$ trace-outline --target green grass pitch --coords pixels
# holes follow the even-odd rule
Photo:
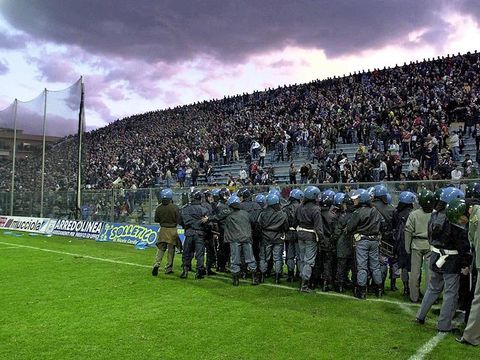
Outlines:
[[[31,236],[25,233],[7,235],[0,231],[0,359],[281,359],[408,359],[436,335],[435,316],[431,315],[424,327],[412,322],[417,306],[402,301],[401,290],[394,294],[388,292],[383,301],[369,300],[363,302],[355,299],[321,294],[302,294],[286,285],[278,288],[271,283],[253,287],[245,281],[238,287],[231,286],[230,279],[216,277],[194,280],[192,273],[187,280],[179,279],[180,255],[175,258],[175,274],[152,277],[150,271],[155,249],[135,250],[132,246],[61,237]],[[452,335],[446,335],[425,359],[478,359],[480,349],[458,345]]]

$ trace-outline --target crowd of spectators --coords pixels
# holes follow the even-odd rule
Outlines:
[[[458,163],[464,136],[475,137],[478,145],[480,141],[480,99],[480,56],[476,53],[427,59],[389,68],[358,72],[348,75],[261,91],[131,116],[114,122],[105,127],[86,133],[84,137],[85,161],[83,183],[87,189],[105,189],[119,187],[131,189],[164,185],[194,186],[201,182],[215,184],[215,168],[222,164],[235,163],[241,159],[246,163],[245,171],[228,177],[228,183],[275,183],[275,166],[265,166],[267,151],[273,152],[275,161],[293,161],[299,148],[308,151],[311,162],[290,170],[290,179],[297,181],[297,173],[301,182],[346,182],[390,180],[451,178],[455,170],[461,170],[463,176],[476,176],[475,158]],[[75,189],[76,139],[68,138],[51,147],[47,155],[45,190]],[[17,181],[24,189],[39,188],[39,167],[33,164],[40,159],[33,157],[17,163],[19,178],[25,174],[31,181]],[[351,159],[336,149],[338,142],[359,144],[355,158]],[[2,171],[0,184],[5,191],[9,187],[8,171]],[[463,122],[463,127],[454,133],[448,129],[452,122]],[[409,172],[402,172],[402,159],[409,162]]]

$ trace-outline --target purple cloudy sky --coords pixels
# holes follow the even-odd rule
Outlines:
[[[0,0],[0,109],[5,108],[16,98],[27,100],[36,96],[46,87],[53,90],[63,88],[75,82],[81,74],[85,75],[87,120],[90,127],[99,127],[126,115],[207,99],[217,98],[279,85],[295,83],[413,60],[478,49],[480,42],[480,0],[364,0],[360,1],[282,0],[80,0]]]

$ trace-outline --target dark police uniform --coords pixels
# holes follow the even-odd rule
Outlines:
[[[278,282],[278,278],[282,271],[282,267],[283,263],[282,259],[284,246],[285,233],[288,229],[288,221],[286,213],[282,210],[277,210],[270,206],[260,213],[258,220],[259,227],[262,233],[262,240],[260,248],[260,271],[264,275],[267,271],[268,262],[273,255],[273,260],[276,277],[276,281]]]
[[[197,277],[200,278],[205,274],[204,258],[205,248],[206,226],[202,223],[202,218],[208,215],[208,211],[206,207],[202,205],[201,200],[193,200],[190,204],[181,209],[181,223],[185,230],[185,238],[184,249],[182,257],[183,267],[184,272],[187,272],[191,266],[191,262],[194,254],[196,259],[196,269]]]
[[[353,236],[346,233],[346,228],[353,215],[353,209],[349,206],[346,210],[340,213],[334,229],[333,237],[336,242],[337,268],[336,273],[336,283],[337,289],[341,292],[343,292],[345,285],[349,283],[348,274],[352,270],[352,282],[356,283],[356,267],[354,263]]]
[[[295,268],[299,269],[299,251],[298,238],[296,229],[296,225],[295,214],[297,209],[300,205],[300,201],[292,198],[284,208],[285,213],[287,214],[289,228],[286,234],[286,239],[285,243],[286,249],[286,262],[288,270],[288,281],[293,281],[295,270]]]
[[[300,258],[300,267],[302,282],[302,288],[308,291],[308,283],[312,275],[312,271],[314,266],[318,249],[318,243],[323,237],[323,225],[320,207],[316,204],[313,199],[302,204],[297,208],[295,217],[297,225],[297,233],[299,245]]]
[[[357,282],[360,289],[361,295],[364,295],[365,288],[367,284],[368,270],[370,270],[374,281],[377,287],[381,287],[382,279],[379,262],[379,247],[380,231],[383,221],[382,215],[374,208],[362,203],[353,213],[351,220],[347,225],[347,235],[353,235],[355,241],[355,247],[357,271]]]
[[[230,247],[229,243],[225,242],[224,239],[225,223],[225,219],[222,215],[218,217],[217,225],[219,234],[218,237],[217,262],[217,270],[225,273],[230,256]],[[226,204],[226,200],[224,201],[220,200],[217,205],[216,210],[216,215],[223,213],[229,210],[229,208]]]
[[[333,235],[335,224],[338,216],[332,211],[330,207],[321,207],[321,211],[323,227],[323,237],[319,243],[319,250],[317,258],[319,273],[319,277],[322,282],[322,291],[328,291],[333,282],[333,265],[335,262],[335,245]]]
[[[376,208],[382,216],[384,220],[383,227],[381,233],[381,241],[386,244],[388,244],[389,249],[393,249],[394,245],[393,234],[393,226],[392,222],[395,209],[392,205],[386,204],[380,199],[376,198],[372,201],[372,206]],[[380,264],[380,268],[382,276],[382,283],[384,283],[387,277],[389,264],[392,265],[394,263],[391,256],[381,251],[379,256]],[[393,266],[390,266],[391,277],[395,273]]]

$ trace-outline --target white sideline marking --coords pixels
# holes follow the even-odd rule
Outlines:
[[[6,247],[2,246],[1,248],[0,246],[0,250],[9,249],[19,249],[19,247],[15,246],[10,246]]]
[[[420,348],[417,351],[414,355],[409,358],[409,360],[420,360],[422,359],[434,349],[438,344],[438,343],[446,337],[447,333],[441,333],[439,332]]]
[[[116,260],[115,260],[104,258],[95,257],[87,255],[71,253],[62,251],[48,249],[30,246],[24,245],[16,244],[12,246],[14,246],[22,248],[26,248],[38,250],[46,252],[48,252],[79,257],[85,258],[88,259],[101,261],[105,262],[121,264],[127,265],[147,268],[151,268],[151,266],[147,265],[133,263]],[[0,242],[0,244],[7,245],[13,245],[10,243]]]
[[[9,248],[27,248],[47,252],[78,257],[106,262],[133,266],[145,268],[150,268],[152,266],[127,262],[105,258],[94,257],[92,256],[42,248],[32,246],[0,242],[0,244],[9,246]],[[414,314],[410,307],[414,306],[418,306],[418,304],[403,303],[397,301],[382,299],[374,299],[360,300],[347,295],[329,292],[320,292],[316,291],[315,293],[319,295],[338,297],[353,300],[386,303],[396,305],[403,309],[403,310],[409,314]],[[417,351],[409,360],[420,360],[424,358],[424,356],[431,352],[448,333],[439,333],[432,338],[419,349]],[[264,283],[259,285],[297,291],[299,290],[295,288],[282,285]],[[229,279],[229,277],[216,275],[217,278]]]

